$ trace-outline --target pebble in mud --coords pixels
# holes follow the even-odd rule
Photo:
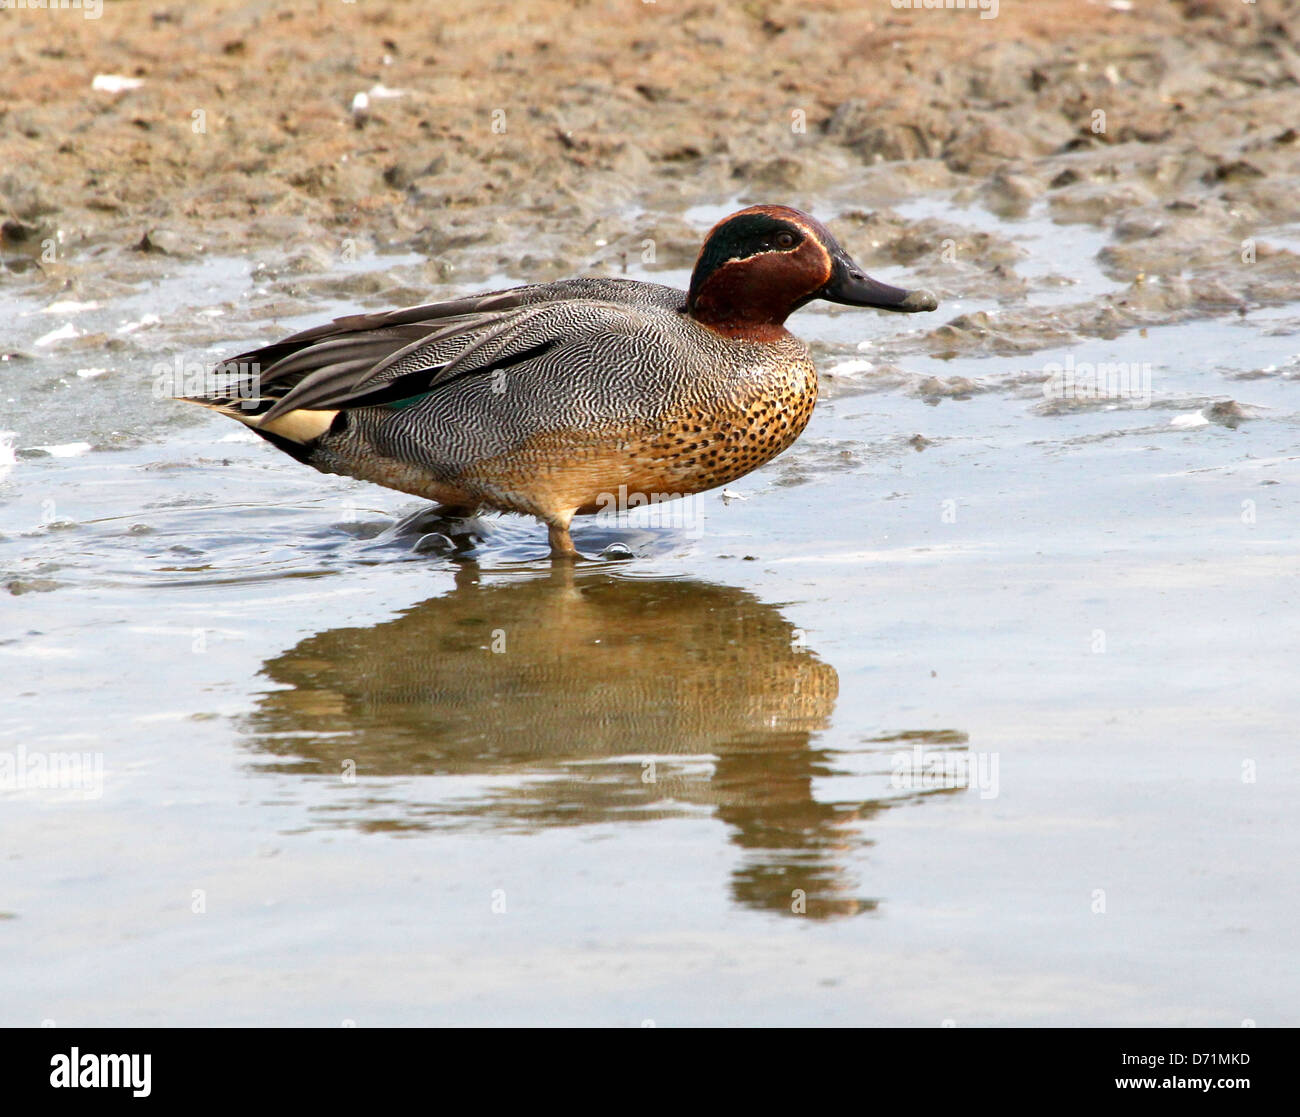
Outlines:
[[[1223,400],[1213,404],[1203,413],[1210,421],[1232,429],[1238,427],[1243,421],[1258,418],[1259,414],[1256,409],[1244,406],[1235,400]]]
[[[931,376],[926,378],[916,385],[914,393],[927,403],[937,406],[943,399],[966,400],[983,389],[971,379],[961,376],[943,378]]]

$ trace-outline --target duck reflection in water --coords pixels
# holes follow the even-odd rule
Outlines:
[[[789,912],[805,895],[807,915],[825,917],[871,909],[876,901],[852,896],[850,854],[864,844],[854,823],[890,805],[890,800],[836,804],[814,799],[812,780],[836,774],[835,754],[815,747],[816,735],[829,724],[839,685],[835,670],[816,656],[778,609],[739,589],[696,581],[642,579],[607,571],[564,568],[515,580],[488,580],[472,562],[458,565],[456,588],[371,628],[336,628],[313,636],[264,664],[264,674],[283,688],[263,693],[243,728],[275,770],[336,774],[352,760],[364,799],[329,817],[371,830],[502,825],[518,830],[680,816],[702,806],[729,825],[745,855],[733,878],[733,898],[746,906]],[[474,775],[476,795],[426,801],[380,797],[389,791],[374,778]]]

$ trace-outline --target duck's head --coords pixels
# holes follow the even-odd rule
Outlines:
[[[715,224],[705,241],[692,274],[687,307],[690,317],[726,336],[762,340],[781,335],[786,316],[813,299],[899,312],[932,311],[938,306],[935,296],[926,291],[908,291],[873,280],[856,265],[825,226],[807,214],[786,206],[760,205],[742,210]]]

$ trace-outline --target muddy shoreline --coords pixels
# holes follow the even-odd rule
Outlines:
[[[420,5],[300,4],[269,11],[224,1],[200,9],[108,3],[95,21],[77,12],[6,12],[5,72],[21,75],[0,107],[0,285],[43,297],[87,301],[202,255],[249,255],[288,298],[336,291],[367,304],[510,276],[538,279],[621,271],[629,258],[653,268],[688,268],[700,241],[698,223],[683,219],[690,206],[775,201],[834,208],[842,235],[867,266],[904,265],[942,297],[977,294],[999,300],[998,320],[943,317],[926,343],[931,352],[1027,351],[1076,335],[1110,336],[1125,328],[1288,301],[1299,294],[1300,144],[1293,113],[1300,70],[1300,10],[1274,3],[1003,3],[995,20],[971,11],[909,11],[878,3],[713,5],[528,3],[488,8],[456,0],[432,15]],[[931,192],[946,192],[1009,221],[1037,206],[1058,223],[1094,226],[1107,238],[1094,260],[1062,259],[1054,282],[1068,290],[1081,267],[1098,264],[1120,289],[1061,308],[1051,321],[1016,310],[1027,290],[1006,234],[899,216],[890,207]],[[428,261],[408,291],[336,280],[357,255],[400,249]]]

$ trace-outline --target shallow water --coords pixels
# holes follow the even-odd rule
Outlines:
[[[160,359],[214,357],[382,296],[284,299],[283,283],[240,261],[194,261],[92,308],[53,313],[17,291],[3,398],[16,455],[0,479],[0,656],[5,678],[0,754],[26,770],[3,786],[0,1022],[78,1024],[750,1023],[1295,1025],[1295,685],[1300,305],[1157,328],[1016,357],[932,357],[923,334],[979,301],[950,300],[932,320],[810,309],[791,324],[818,347],[827,390],[808,431],[789,453],[727,491],[574,530],[588,555],[621,543],[633,556],[552,570],[535,524],[486,516],[448,545],[404,495],[306,470],[222,419],[152,396],[150,371]],[[1069,360],[1150,366],[1122,398],[1064,401],[1044,396],[1045,365]],[[1031,305],[1055,306],[1053,225],[983,216],[968,221],[1019,239]],[[87,757],[84,778],[45,788],[32,764],[58,753]],[[356,268],[418,287],[418,262],[375,258]],[[933,199],[929,213],[961,224],[969,213]],[[952,396],[928,382],[961,376],[975,388]],[[84,339],[35,343],[71,322]]]

